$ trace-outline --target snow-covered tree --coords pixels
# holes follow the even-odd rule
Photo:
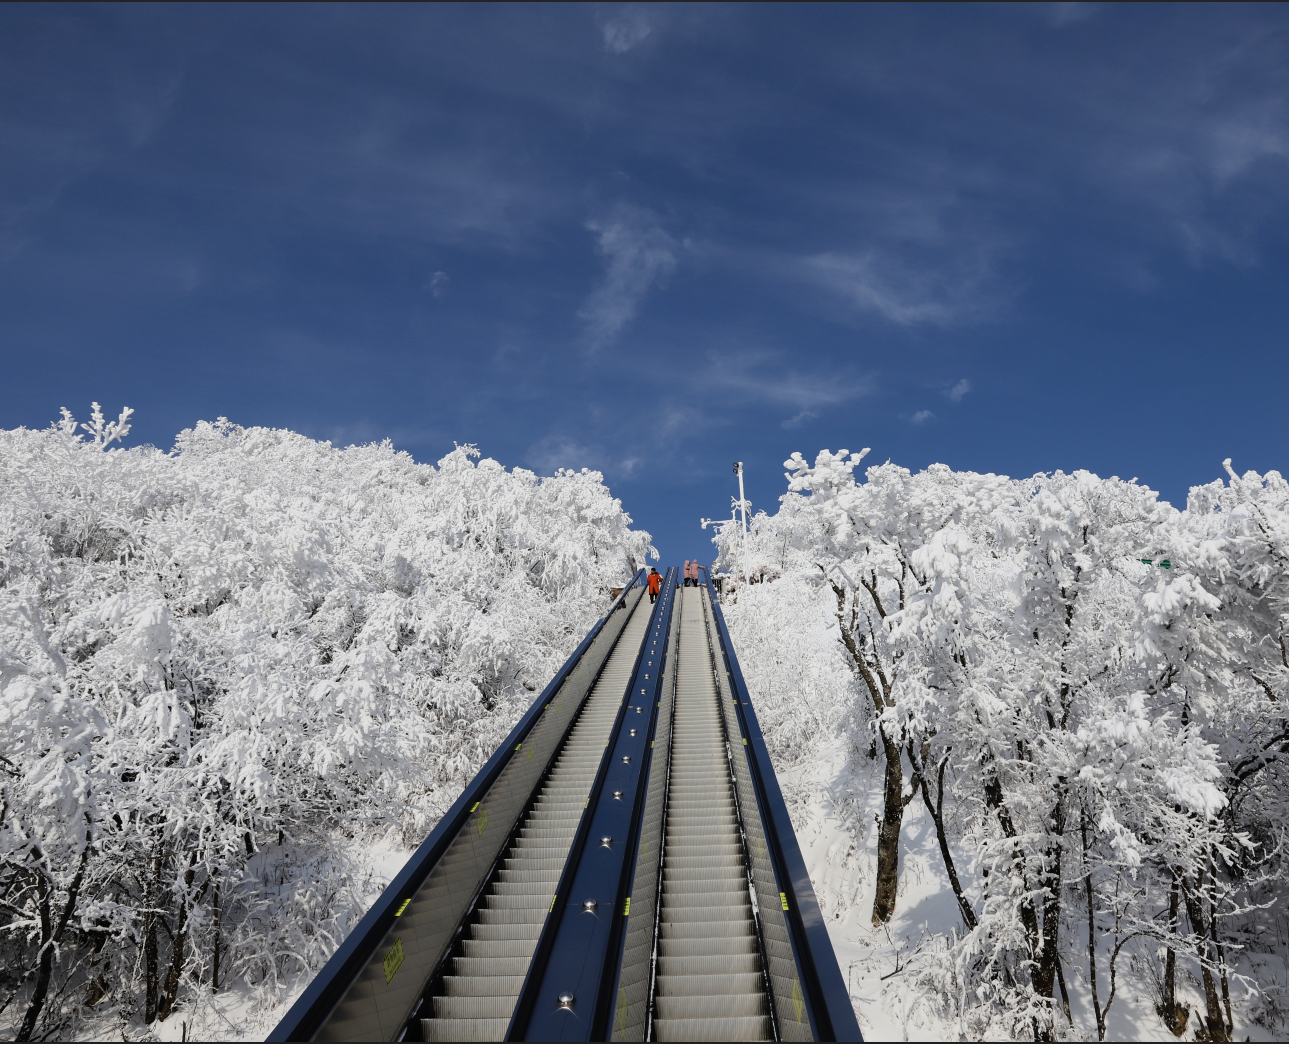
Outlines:
[[[547,479],[485,459],[465,445],[428,467],[385,443],[340,449],[285,431],[204,422],[180,434],[172,452],[115,446],[128,432],[129,411],[107,424],[97,406],[84,436],[69,413],[47,431],[0,431],[0,930],[6,970],[0,1004],[13,1014],[19,1040],[47,1032],[101,1002],[139,1012],[147,1022],[166,1018],[193,977],[213,987],[238,974],[277,996],[285,974],[321,964],[364,910],[344,866],[345,837],[395,829],[410,843],[420,841],[606,605],[608,587],[621,583],[652,550],[595,472],[562,471]],[[247,870],[266,850],[292,848],[315,863],[283,887],[266,889]]]
[[[964,924],[924,977],[928,1000],[967,1019],[979,1032],[1051,1037],[1070,1014],[1063,964],[1084,956],[1098,1036],[1103,1038],[1123,946],[1134,939],[1160,947],[1160,1015],[1179,1034],[1190,1015],[1174,994],[1177,961],[1189,962],[1204,981],[1203,1034],[1225,1040],[1232,1026],[1228,975],[1231,953],[1256,925],[1252,911],[1278,899],[1286,733],[1278,705],[1289,679],[1283,641],[1289,489],[1278,474],[1250,475],[1193,491],[1188,511],[1179,513],[1136,482],[1057,472],[1017,481],[934,466],[917,475],[886,463],[853,480],[860,455],[824,451],[810,467],[796,454],[787,463],[789,488],[776,515],[757,515],[749,541],[750,571],[800,585],[815,576],[814,613],[831,600],[838,620],[830,640],[847,654],[860,699],[820,729],[852,736],[851,750],[885,760],[883,815],[878,836],[874,923],[894,910],[900,818],[904,805],[922,794]],[[795,596],[777,618],[823,635]],[[760,632],[772,631],[777,598],[757,596]],[[716,537],[723,565],[733,562],[732,531]],[[746,670],[752,688],[763,685],[759,654]],[[749,613],[731,606],[736,643]],[[967,851],[968,864],[955,866],[951,847]]]

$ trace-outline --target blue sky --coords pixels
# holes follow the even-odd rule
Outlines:
[[[511,467],[597,467],[670,561],[710,552],[697,518],[728,515],[733,459],[745,460],[753,507],[774,510],[789,453],[872,446],[873,459],[1022,475],[1061,468],[1138,477],[1180,506],[1190,485],[1218,478],[1228,455],[1238,470],[1284,468],[1289,297],[1289,8],[1282,5],[617,6],[9,6],[0,10],[0,425],[47,426],[61,407],[138,410],[132,441],[163,445],[199,418],[289,427],[343,444],[387,437],[425,461],[467,441]]]

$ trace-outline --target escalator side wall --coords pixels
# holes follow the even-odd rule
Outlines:
[[[807,1041],[816,1039],[802,991],[800,970],[792,946],[780,888],[766,840],[760,804],[747,762],[743,732],[721,650],[722,646],[710,604],[709,590],[705,585],[702,590],[705,621],[719,689],[719,701],[732,754],[735,785],[757,901],[757,911],[773,997],[773,1007],[779,1039],[789,1041]]]
[[[639,605],[645,589],[639,586],[626,594],[622,610],[614,612],[555,694],[491,787],[476,805],[443,856],[380,943],[373,956],[313,1039],[323,1041],[396,1039],[422,995],[426,983],[441,962],[477,896],[483,882],[532,799],[626,623]]]
[[[617,986],[609,1039],[617,1041],[645,1041],[648,1024],[648,1011],[656,930],[656,914],[674,700],[679,653],[679,630],[681,619],[680,589],[675,589],[671,595],[678,600],[672,613],[666,648],[666,665],[663,677],[659,709],[635,870],[630,893],[633,913],[629,918]]]

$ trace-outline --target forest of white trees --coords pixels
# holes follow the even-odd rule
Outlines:
[[[235,984],[271,1009],[326,959],[369,904],[352,853],[356,843],[394,834],[409,846],[421,841],[608,604],[608,588],[628,578],[653,550],[595,473],[509,471],[465,445],[428,467],[385,444],[340,449],[286,431],[204,422],[180,434],[173,449],[121,448],[131,411],[109,422],[96,405],[88,425],[67,414],[49,429],[0,431],[0,1025],[19,1040],[90,1034],[108,1013],[137,1039],[200,993]]]
[[[420,842],[606,606],[608,593],[654,552],[596,473],[509,471],[464,445],[429,467],[384,444],[339,449],[286,431],[204,422],[180,434],[173,449],[122,448],[131,415],[108,421],[96,405],[90,422],[0,432],[0,1035],[32,1040],[91,1034],[110,1020],[137,1039],[217,992],[240,991],[272,1021],[364,912],[375,892],[355,851],[382,839],[404,853]],[[1289,671],[1289,486],[1278,473],[1237,475],[1195,489],[1181,512],[1138,483],[1060,472],[1019,480],[932,467],[916,474],[889,463],[857,472],[863,453],[790,458],[787,490],[776,513],[756,515],[745,547],[731,524],[715,537],[730,629],[796,819],[803,808],[793,774],[833,743],[879,779],[876,829],[848,824],[875,867],[863,922],[878,934],[897,915],[910,806],[930,818],[952,917],[899,985],[945,1033],[969,1038],[1103,1038],[1129,978],[1152,991],[1158,1031],[1192,1039],[1228,1039],[1239,1024],[1283,1030],[1284,987],[1259,972],[1259,954],[1284,953]],[[1090,996],[1091,1020],[1076,1028],[1068,998]],[[839,899],[815,882],[827,910]]]
[[[935,926],[940,945],[901,985],[951,1036],[1106,1039],[1107,1020],[1133,954],[1135,984],[1151,993],[1159,1031],[1191,1039],[1229,1040],[1237,1019],[1282,1032],[1283,982],[1258,976],[1259,955],[1284,951],[1289,673],[1289,486],[1277,472],[1237,474],[1195,489],[1180,512],[1134,481],[1058,472],[1019,480],[934,466],[916,474],[889,463],[855,472],[864,454],[842,451],[786,461],[788,489],[776,514],[756,514],[745,548],[735,524],[721,526],[719,567],[731,574],[726,612],[778,764],[785,768],[813,758],[827,741],[844,736],[852,762],[870,764],[881,777],[871,908],[863,913],[878,930],[895,915],[905,813],[917,801],[934,824],[941,874],[956,897],[957,924]],[[1090,993],[1091,1024],[1075,1029],[1068,998],[1076,989]]]

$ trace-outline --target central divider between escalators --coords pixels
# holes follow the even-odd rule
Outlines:
[[[606,1039],[613,1008],[612,994],[625,925],[629,917],[628,903],[660,699],[671,617],[677,601],[678,569],[668,569],[626,694],[614,725],[567,862],[506,1035],[506,1040],[579,1040]]]

